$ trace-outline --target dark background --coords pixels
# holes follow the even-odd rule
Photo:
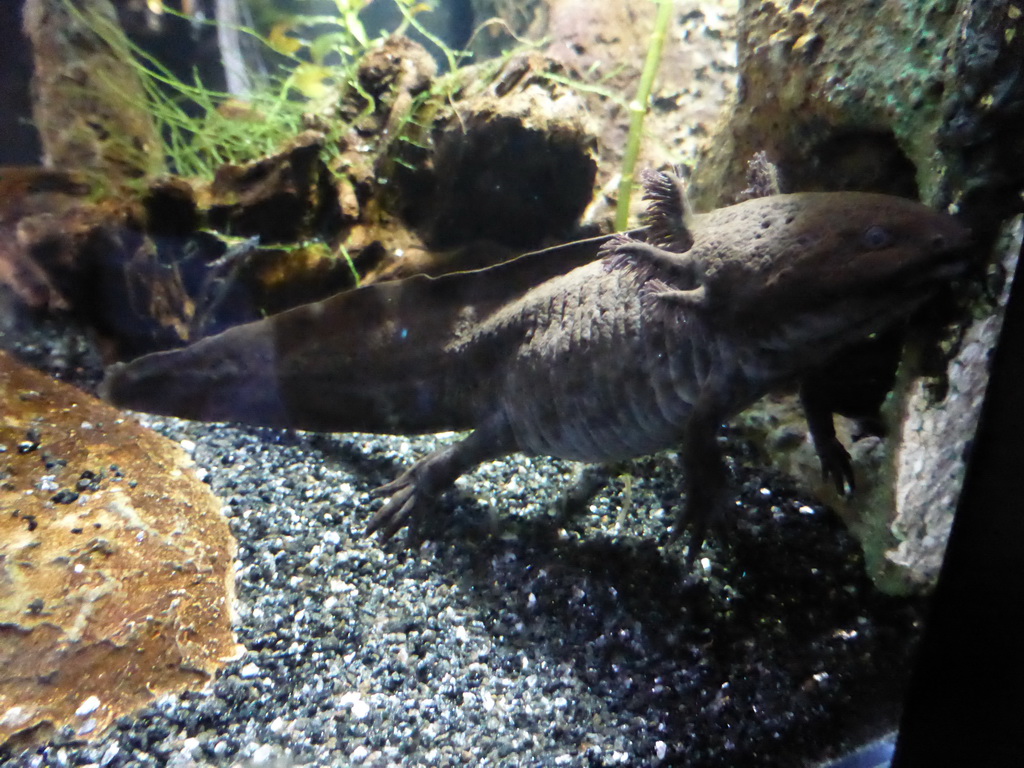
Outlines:
[[[21,0],[6,0],[0,3],[0,29],[4,30],[4,41],[0,48],[0,165],[31,165],[39,163],[41,151],[37,134],[30,121],[30,105],[29,84],[31,76],[31,52],[28,39],[22,33]]]

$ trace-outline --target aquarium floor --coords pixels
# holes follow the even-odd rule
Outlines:
[[[206,690],[159,699],[89,744],[69,734],[24,755],[0,759],[9,766],[389,766],[608,766],[612,765],[805,766],[894,727],[918,632],[923,602],[882,597],[867,582],[856,545],[831,512],[798,495],[785,479],[734,466],[740,501],[692,576],[683,569],[681,546],[669,542],[667,506],[681,482],[670,454],[642,460],[632,469],[636,479],[614,478],[579,518],[562,525],[552,512],[577,468],[571,463],[517,456],[484,465],[464,478],[422,528],[423,542],[380,542],[362,535],[366,522],[381,502],[368,492],[445,438],[323,435],[211,425],[141,416],[143,422],[183,444],[222,501],[238,542],[238,636],[248,653],[226,667]],[[18,347],[24,358],[90,384],[97,377],[74,366],[81,352],[62,328]],[[727,441],[731,453],[744,453],[744,445]]]

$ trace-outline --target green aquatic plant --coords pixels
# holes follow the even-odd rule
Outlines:
[[[308,126],[309,116],[328,112],[349,89],[360,94],[368,105],[365,111],[373,111],[373,100],[360,89],[355,73],[358,59],[382,38],[371,38],[357,15],[364,0],[335,0],[337,15],[294,14],[277,18],[265,35],[250,27],[238,26],[237,30],[258,41],[279,64],[276,72],[258,79],[245,99],[208,87],[195,70],[189,83],[180,78],[158,59],[132,42],[114,20],[65,0],[67,10],[85,23],[116,55],[129,62],[140,76],[147,102],[145,106],[157,124],[170,170],[181,175],[209,179],[224,163],[243,164],[272,154]],[[415,16],[431,6],[416,0],[393,0],[409,24],[424,32]],[[340,136],[349,127],[338,119],[319,120],[317,124],[328,132],[327,146],[333,146],[332,135]],[[440,40],[431,38],[449,58],[455,56]],[[164,12],[181,16],[180,12],[164,7]]]
[[[587,82],[578,78],[554,73],[544,73],[543,77],[580,92],[593,94],[617,104],[629,114],[630,120],[618,187],[616,212],[614,224],[616,230],[627,230],[636,166],[643,140],[643,125],[648,111],[654,83],[660,64],[674,5],[674,0],[652,0],[659,6],[644,65],[635,95],[631,100],[616,88],[603,84],[614,79],[627,67],[623,63],[606,73],[596,82]],[[587,74],[591,75],[598,65],[595,63]]]
[[[675,4],[673,0],[654,0],[659,5],[647,55],[635,98],[629,104],[630,124],[619,184],[615,223],[616,230],[623,230],[627,229],[635,170],[643,135],[643,123],[648,110],[651,93],[660,63],[670,21]]]
[[[186,83],[158,59],[130,41],[115,21],[75,8],[74,0],[63,0],[71,12],[85,18],[98,36],[136,68],[146,93],[146,109],[157,122],[169,170],[180,175],[210,180],[224,164],[244,165],[280,151],[287,142],[312,125],[327,134],[323,152],[326,165],[337,173],[344,166],[338,162],[342,138],[353,125],[380,108],[373,96],[362,89],[357,74],[358,60],[382,39],[369,34],[358,16],[364,0],[334,0],[337,14],[282,14],[272,2],[266,4],[258,29],[238,25],[237,30],[259,42],[269,59],[278,61],[277,71],[254,79],[253,88],[243,99],[209,87],[196,71]],[[415,0],[394,0],[404,19],[396,33],[412,29],[439,51],[447,66],[445,73],[432,79],[428,90],[395,104],[374,151],[380,155],[374,165],[378,178],[387,179],[394,165],[413,168],[430,148],[432,121],[468,83],[460,70],[469,54],[452,49],[423,25],[418,16],[431,5]],[[660,1],[652,43],[635,98],[630,102],[616,89],[550,73],[543,75],[570,88],[599,93],[624,105],[631,115],[628,142],[622,166],[616,226],[625,229],[634,172],[647,108],[673,8],[672,0]],[[496,77],[509,58],[522,51],[518,48],[473,69],[476,82]],[[358,104],[362,112],[340,116],[338,107],[340,103]]]

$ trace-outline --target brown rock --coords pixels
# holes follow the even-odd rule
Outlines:
[[[80,738],[97,737],[112,721],[164,693],[203,686],[224,662],[240,653],[231,628],[234,595],[233,566],[235,546],[218,501],[190,469],[192,463],[181,448],[84,393],[27,368],[0,351],[0,743],[25,745],[69,724]]]
[[[378,166],[378,176],[387,177],[393,172],[398,194],[398,211],[431,249],[448,249],[482,239],[525,250],[539,246],[547,239],[562,239],[571,233],[591,198],[596,172],[595,137],[578,93],[553,78],[567,74],[561,65],[537,53],[510,59],[496,76],[488,77],[472,67],[459,72],[465,86],[455,94],[422,107],[394,147],[395,153]]]
[[[510,45],[512,38],[500,33],[503,28],[524,39],[550,39],[545,53],[565,67],[571,80],[583,86],[578,93],[598,133],[598,187],[601,192],[585,214],[586,223],[611,223],[630,121],[629,103],[634,100],[651,40],[658,5],[647,0],[622,0],[612,3],[595,3],[590,0],[551,0],[525,3],[506,0],[472,0],[478,19],[501,18],[503,25],[493,24],[475,37],[475,47],[494,54],[498,45]],[[660,168],[678,164],[691,165],[734,88],[736,57],[734,39],[736,0],[673,0],[674,9],[645,121],[640,155],[636,168]],[[634,222],[643,207],[638,193],[632,196]]]
[[[147,109],[144,87],[128,53],[128,43],[118,24],[114,6],[107,0],[68,3],[63,0],[27,0],[24,9],[24,30],[32,42],[34,56],[33,93],[33,118],[43,146],[45,164],[50,167],[87,169],[116,188],[119,182],[157,173],[163,168],[163,150],[153,118]]]

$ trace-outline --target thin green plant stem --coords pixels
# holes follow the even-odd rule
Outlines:
[[[339,251],[345,260],[348,267],[354,279],[356,288],[361,284],[361,278],[350,253],[344,244],[339,244]]]
[[[448,47],[445,42],[425,28],[415,17],[416,13],[411,10],[407,4],[396,0],[396,4],[404,19],[404,24],[411,26],[438,48],[445,56],[449,72],[455,71],[459,66],[462,60],[469,56],[469,52],[454,50]],[[404,31],[400,28],[399,32]]]
[[[655,0],[659,6],[648,52],[635,99],[628,106],[630,114],[630,124],[619,184],[615,224],[615,228],[620,231],[627,229],[635,169],[642,141],[643,124],[646,115],[653,86],[660,63],[669,25],[675,5],[674,0]]]
[[[587,83],[581,80],[549,72],[540,72],[539,76],[550,81],[560,84],[579,92],[593,94],[609,100],[629,110],[629,102],[613,89],[599,85]]]

